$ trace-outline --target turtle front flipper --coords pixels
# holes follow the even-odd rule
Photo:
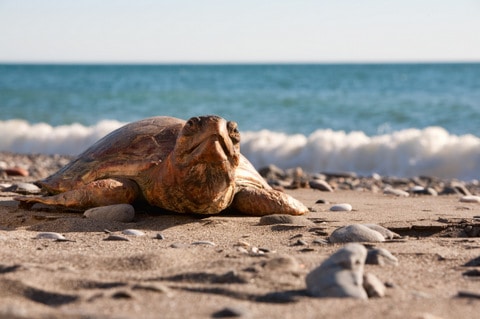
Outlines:
[[[236,193],[231,206],[234,209],[245,214],[257,216],[262,216],[272,214],[302,215],[309,212],[308,208],[299,201],[287,194],[276,190],[250,187],[245,187]]]
[[[102,206],[117,204],[132,203],[139,196],[140,192],[138,185],[133,181],[128,179],[114,178],[94,181],[78,188],[55,195],[43,197],[28,197],[24,196],[13,198],[21,202],[19,207],[28,208],[37,203],[48,205],[59,206],[71,208],[77,208],[81,209]]]

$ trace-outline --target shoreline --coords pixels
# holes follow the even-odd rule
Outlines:
[[[444,179],[433,176],[400,177],[388,176],[382,176],[375,174],[371,176],[360,176],[353,172],[321,172],[312,174],[306,173],[300,168],[282,169],[272,165],[257,169],[261,174],[272,186],[284,189],[314,188],[319,187],[323,189],[321,185],[314,185],[310,182],[317,180],[322,180],[327,182],[333,190],[351,190],[381,192],[387,187],[398,188],[410,193],[428,195],[428,188],[432,189],[434,194],[458,194],[469,195],[465,192],[475,195],[480,195],[480,181],[476,179],[467,181],[456,179]],[[45,178],[54,173],[76,157],[68,155],[26,154],[0,151],[0,181],[7,181],[12,178],[21,181],[31,182]],[[12,176],[5,173],[5,169],[20,168],[29,173],[25,176]],[[417,187],[423,187],[423,190]]]

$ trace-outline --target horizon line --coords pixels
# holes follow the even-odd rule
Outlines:
[[[261,61],[195,61],[191,60],[181,61],[127,61],[81,61],[83,60],[75,61],[47,61],[4,61],[0,60],[0,65],[316,65],[339,65],[384,64],[475,64],[480,63],[480,59],[476,60],[422,60],[353,60],[323,61],[319,60],[305,61],[283,60]]]

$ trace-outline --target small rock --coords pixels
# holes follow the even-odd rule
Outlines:
[[[438,194],[436,190],[432,188],[428,187],[418,186],[419,185],[412,187],[410,190],[411,193],[419,195],[426,195],[437,196]]]
[[[2,170],[9,176],[20,176],[25,177],[29,176],[29,172],[25,169],[20,167],[14,166],[16,167],[6,168]]]
[[[329,204],[329,202],[328,201],[323,199],[320,199],[315,202],[317,204]]]
[[[466,188],[464,184],[459,182],[453,181],[450,183],[450,187],[454,189],[454,191],[458,193],[458,194],[465,195],[465,196],[472,195],[468,189]]]
[[[155,239],[164,240],[165,238],[165,236],[161,233],[157,233],[155,237]]]
[[[330,211],[350,211],[352,210],[352,206],[350,204],[344,203],[343,204],[339,204],[335,205],[330,208]]]
[[[310,188],[320,190],[320,191],[333,192],[333,188],[325,181],[323,180],[319,180],[315,179],[310,181],[309,180],[309,184]]]
[[[28,195],[32,194],[33,195],[41,193],[41,189],[37,186],[31,183],[17,183],[10,186],[11,187],[7,187],[2,191],[9,192],[13,192],[21,194]]]
[[[363,287],[363,273],[364,265],[367,254],[366,248],[362,244],[351,243],[340,249],[332,255],[319,266],[310,272],[306,278],[307,291],[311,296],[318,297],[350,297],[362,299],[366,299],[369,297]]]
[[[385,296],[386,286],[373,274],[369,273],[365,273],[363,277],[363,286],[369,298],[380,298]]]
[[[125,222],[125,223],[132,222],[135,216],[135,211],[133,206],[128,204],[119,204],[115,205],[112,205],[92,208],[85,211],[84,216],[87,218],[98,220],[106,221],[110,221]]]
[[[315,238],[313,241],[314,244],[323,245],[327,245],[328,243],[329,242],[325,239],[321,238]]]
[[[409,197],[410,194],[407,192],[399,189],[395,189],[390,187],[388,187],[384,189],[384,194],[393,195],[400,197]]]
[[[106,239],[105,237],[104,241],[129,241],[131,240],[127,238],[122,236],[116,235],[110,234],[112,235],[109,235]]]
[[[366,226],[361,224],[355,224],[346,226],[337,229],[330,235],[329,240],[332,243],[362,242],[385,242],[385,237],[381,233]]]
[[[122,234],[132,236],[145,236],[145,233],[139,230],[133,229],[126,229],[122,231]]]
[[[292,245],[295,246],[307,246],[308,244],[307,242],[301,239],[299,239]]]
[[[387,264],[389,265],[396,266],[398,265],[398,259],[394,256],[387,250],[383,248],[373,248],[368,250],[366,261],[366,264],[370,264],[383,266]]]
[[[41,232],[40,234],[39,232],[35,238],[36,239],[51,239],[55,240],[66,241],[67,239],[61,234],[54,232]]]
[[[194,241],[196,242],[192,242],[191,245],[199,245],[212,246],[216,246],[216,244],[210,241]]]
[[[399,234],[395,233],[384,227],[376,224],[363,224],[363,225],[380,233],[384,236],[385,239],[393,239],[402,237]]]
[[[480,203],[480,196],[471,195],[467,195],[460,198],[460,202],[473,203]]]

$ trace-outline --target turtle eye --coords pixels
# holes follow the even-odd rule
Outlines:
[[[234,143],[239,143],[240,141],[240,134],[239,132],[237,123],[232,121],[228,121],[230,122],[227,122],[227,127],[229,134],[230,137]]]
[[[197,126],[200,120],[198,117],[192,117],[185,123],[185,127],[190,130],[194,130]]]

